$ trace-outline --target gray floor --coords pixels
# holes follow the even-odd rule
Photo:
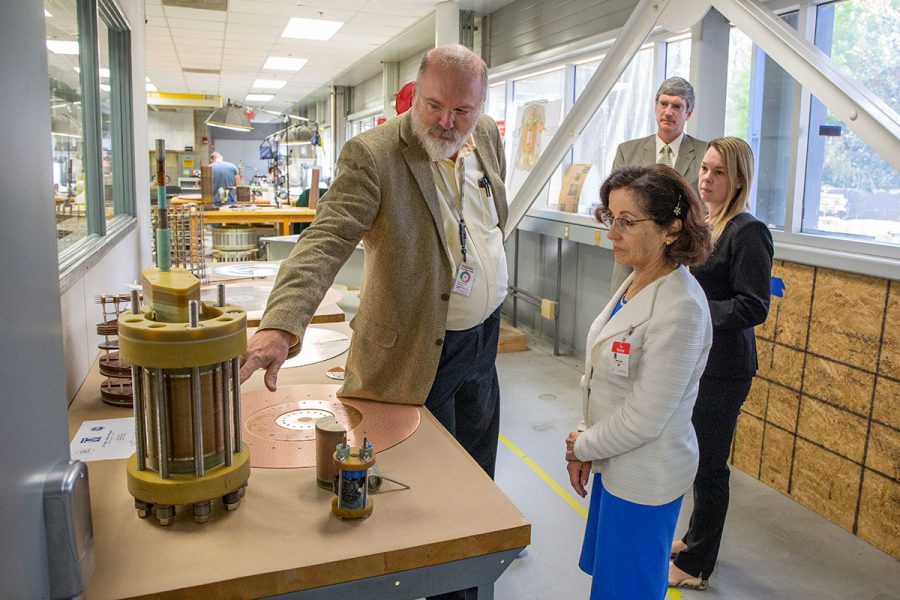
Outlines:
[[[668,599],[689,598],[741,600],[780,599],[829,599],[876,600],[900,599],[900,563],[842,529],[740,471],[732,470],[732,502],[718,565],[707,591],[670,590]],[[496,481],[532,524],[532,543],[525,555],[515,560],[494,588],[497,600],[551,600],[589,598],[590,579],[576,567],[585,520],[504,443],[500,444]],[[565,436],[580,422],[581,401],[578,383],[583,365],[571,357],[552,357],[552,348],[529,340],[531,348],[528,352],[501,354],[497,360],[502,392],[501,433],[574,498],[578,498],[568,485],[563,457]],[[677,530],[682,532],[687,522],[691,501],[687,494]],[[577,500],[586,507],[587,501]]]

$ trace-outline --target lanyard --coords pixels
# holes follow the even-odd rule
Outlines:
[[[466,245],[467,243],[467,233],[465,221],[463,214],[463,203],[465,179],[465,165],[464,159],[459,161],[459,166],[460,174],[459,178],[454,177],[454,185],[450,187],[443,169],[439,165],[438,169],[444,184],[447,193],[443,195],[447,204],[458,224],[458,232],[461,250],[462,262],[466,263],[467,253]],[[457,208],[455,203],[450,200],[449,195],[455,191],[459,200]]]
[[[459,168],[460,174],[451,187],[443,170],[439,165],[438,170],[447,193],[443,195],[447,204],[458,224],[458,232],[461,250],[462,262],[465,263],[467,256],[467,228],[463,214],[463,203],[465,188],[465,159],[459,161]],[[477,181],[478,186],[485,189],[486,197],[492,198],[492,191],[489,179],[485,173],[482,178]],[[459,199],[458,206],[451,201],[449,197],[454,190]],[[454,175],[455,173],[455,163],[454,165]]]

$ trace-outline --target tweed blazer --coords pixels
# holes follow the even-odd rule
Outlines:
[[[691,419],[701,377],[712,342],[712,328],[708,305],[702,287],[683,265],[645,287],[610,319],[610,314],[634,276],[630,275],[592,325],[587,340],[583,389],[584,418],[587,429],[576,440],[574,451],[578,460],[591,461],[594,472],[602,473],[604,488],[617,497],[643,505],[661,505],[680,497],[692,484],[698,465],[698,446]],[[616,359],[622,360],[620,343],[629,343],[627,369],[616,368]]]
[[[628,166],[656,164],[657,160],[656,134],[647,137],[625,142],[618,146],[612,168],[613,171]],[[677,158],[673,168],[679,173],[684,176],[694,189],[698,191],[699,173],[700,163],[706,151],[707,142],[685,135],[680,146]]]
[[[445,334],[448,305],[454,277],[429,157],[413,132],[410,111],[351,139],[343,147],[337,166],[338,174],[327,194],[320,200],[314,222],[302,235],[289,258],[283,261],[260,326],[285,330],[301,338],[321,299],[360,240],[365,244],[365,265],[358,312],[350,324],[353,333],[343,384],[338,396],[406,404],[423,404],[433,383]],[[474,131],[475,153],[490,182],[500,229],[505,226],[508,210],[504,186],[505,162],[500,133],[491,117],[481,116]]]

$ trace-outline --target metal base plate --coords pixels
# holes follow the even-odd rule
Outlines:
[[[333,416],[347,429],[348,443],[359,446],[365,434],[377,453],[383,451],[403,441],[417,429],[420,421],[419,409],[413,406],[335,397],[340,385],[284,385],[275,392],[260,390],[243,394],[241,399],[243,419],[243,441],[251,448],[251,466],[266,468],[290,468],[311,467],[316,464],[315,423],[320,417]]]

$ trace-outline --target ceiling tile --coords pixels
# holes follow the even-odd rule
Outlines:
[[[224,22],[226,18],[226,12],[219,11],[167,6],[164,8],[166,15],[171,23],[178,22],[194,24],[200,24],[210,22]]]
[[[293,6],[293,2],[267,2],[259,0],[229,0],[229,13],[244,13],[255,14],[278,15],[283,16],[289,14]]]

